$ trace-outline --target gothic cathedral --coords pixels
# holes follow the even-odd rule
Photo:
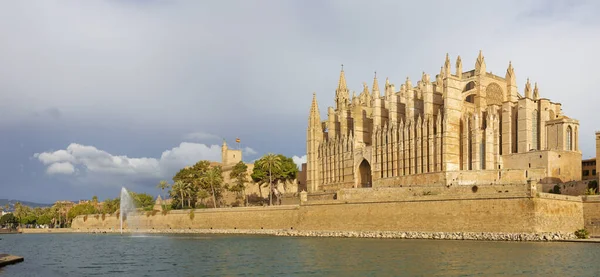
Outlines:
[[[433,81],[425,72],[415,86],[408,78],[398,89],[386,79],[382,96],[376,75],[371,88],[364,84],[361,94],[350,97],[343,68],[335,94],[335,107],[327,108],[327,119],[322,121],[315,93],[311,104],[307,133],[307,192],[334,191],[341,188],[412,186],[453,186],[476,184],[504,184],[525,183],[529,180],[545,183],[581,180],[581,154],[578,143],[579,122],[564,115],[560,104],[541,97],[537,84],[532,85],[528,78],[522,94],[517,89],[515,72],[510,62],[504,78],[487,72],[485,60],[480,51],[473,70],[463,72],[461,58],[457,58],[453,75],[448,54],[440,72]]]

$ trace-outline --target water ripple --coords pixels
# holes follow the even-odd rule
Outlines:
[[[257,276],[420,276],[593,276],[600,271],[600,248],[593,244],[571,243],[547,243],[405,240],[321,238],[208,235],[159,235],[127,236],[78,234],[3,235],[0,251],[25,257],[25,262],[3,268],[0,272],[0,276],[166,276]]]

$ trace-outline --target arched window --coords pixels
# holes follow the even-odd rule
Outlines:
[[[475,83],[474,81],[470,81],[465,87],[463,91],[464,92],[471,90],[475,88]]]
[[[472,94],[470,95],[468,95],[465,99],[465,101],[470,103],[474,103],[474,96],[476,95]]]
[[[535,150],[539,150],[538,127],[538,111],[536,110],[534,110],[532,116],[532,143],[531,148]]]
[[[573,150],[572,143],[572,130],[571,126],[569,126],[567,127],[566,142],[566,149],[570,151]]]

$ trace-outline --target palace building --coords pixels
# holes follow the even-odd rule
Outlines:
[[[528,79],[521,93],[517,87],[515,71],[510,61],[504,77],[487,72],[485,59],[480,51],[473,70],[463,71],[460,55],[453,70],[448,54],[440,72],[432,79],[425,72],[415,85],[408,78],[398,89],[387,78],[381,92],[376,75],[370,89],[365,82],[361,94],[350,93],[342,67],[335,95],[335,107],[327,108],[327,119],[322,121],[320,111],[314,93],[308,122],[306,179],[308,192],[334,191],[341,188],[412,186],[446,186],[500,184],[524,184],[530,179],[544,184],[581,180],[581,153],[579,149],[579,121],[562,114],[561,104],[542,97],[536,82],[533,86]]]

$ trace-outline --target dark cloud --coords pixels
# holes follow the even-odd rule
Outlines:
[[[473,67],[479,49],[483,50],[489,71],[502,75],[512,59],[520,90],[528,76],[539,84],[541,96],[562,103],[566,114],[581,121],[581,146],[585,158],[594,154],[594,131],[600,127],[588,114],[600,100],[595,92],[595,79],[589,76],[600,62],[598,32],[599,27],[593,12],[599,9],[595,1],[422,1],[418,2],[380,1],[359,2],[347,1],[156,1],[77,1],[73,2],[41,1],[33,3],[14,1],[0,4],[0,115],[1,141],[0,173],[5,177],[0,187],[10,197],[47,201],[58,199],[118,194],[113,187],[100,186],[102,177],[47,175],[48,167],[31,158],[34,154],[65,149],[72,143],[94,147],[112,155],[160,160],[162,153],[185,142],[220,144],[219,140],[199,135],[210,134],[233,141],[237,137],[258,153],[275,152],[301,158],[305,153],[305,129],[312,93],[316,91],[323,118],[327,107],[332,105],[340,67],[344,63],[349,87],[360,93],[363,82],[372,83],[373,71],[377,70],[382,85],[387,76],[397,87],[407,76],[416,81],[424,70],[432,75],[438,73],[447,51],[454,60],[460,53],[465,68]],[[153,187],[152,180],[117,178],[110,183],[131,183],[137,190]]]

